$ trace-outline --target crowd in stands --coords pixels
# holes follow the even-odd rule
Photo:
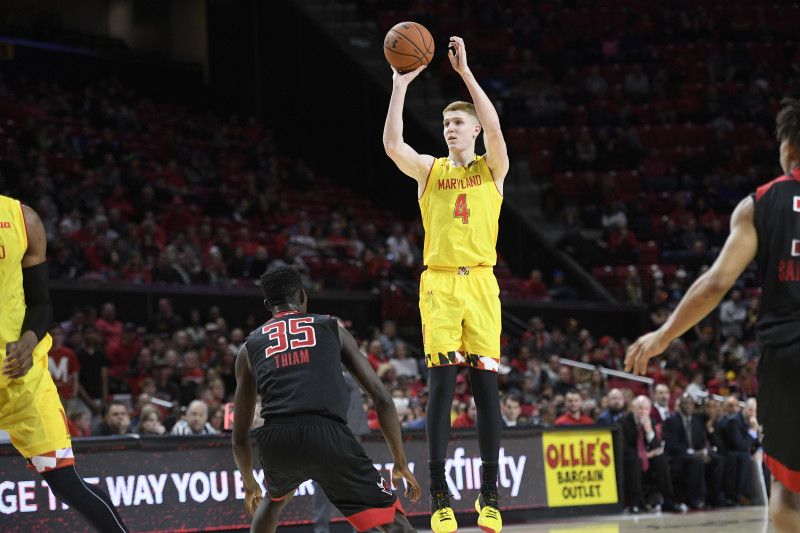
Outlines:
[[[279,155],[271,132],[252,117],[221,120],[210,113],[191,112],[187,108],[157,103],[139,96],[115,79],[104,80],[74,93],[54,83],[34,84],[22,75],[11,82],[0,77],[0,190],[31,205],[41,217],[48,237],[50,277],[55,280],[95,280],[138,284],[235,286],[252,284],[271,265],[290,264],[302,271],[308,289],[377,290],[387,279],[415,280],[421,271],[422,223],[404,222],[314,172],[303,161]]]

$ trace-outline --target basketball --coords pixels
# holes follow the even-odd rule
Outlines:
[[[428,65],[433,56],[434,49],[433,37],[425,27],[415,22],[401,22],[392,27],[388,32],[384,40],[384,51],[387,61],[395,68],[402,73],[411,71],[422,65]]]

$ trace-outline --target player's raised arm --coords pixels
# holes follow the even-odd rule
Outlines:
[[[663,353],[671,341],[680,336],[714,309],[746,268],[754,259],[758,250],[758,238],[754,223],[755,204],[749,195],[739,203],[732,216],[730,226],[730,234],[722,250],[710,269],[694,282],[667,321],[656,331],[640,337],[629,349],[625,359],[625,370],[638,374],[644,374],[649,359]]]
[[[406,488],[405,495],[416,502],[420,494],[420,487],[412,472],[410,471],[402,444],[401,430],[393,400],[368,361],[360,352],[353,337],[343,328],[339,327],[342,362],[362,389],[370,396],[375,406],[382,432],[391,452],[394,461],[393,484],[397,482],[397,477],[404,477],[408,482]]]
[[[238,353],[235,364],[235,371],[237,382],[234,403],[234,414],[232,440],[233,455],[241,476],[245,492],[245,505],[248,515],[252,517],[262,498],[261,490],[253,474],[252,446],[250,432],[255,409],[257,384],[249,360],[246,346],[243,346]]]
[[[423,190],[429,172],[434,160],[432,156],[419,154],[403,140],[403,120],[402,115],[406,91],[409,83],[419,75],[426,67],[422,65],[415,70],[402,75],[393,67],[393,88],[383,134],[383,142],[386,153],[403,173],[415,179]]]
[[[494,106],[471,72],[467,63],[467,55],[463,39],[454,35],[450,40],[448,51],[448,56],[454,69],[463,79],[472,98],[484,135],[484,142],[486,149],[486,161],[496,182],[500,188],[509,168],[509,162],[506,145],[503,135],[498,114]]]

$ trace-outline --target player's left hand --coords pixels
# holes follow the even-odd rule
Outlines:
[[[33,332],[27,331],[17,341],[6,344],[6,359],[2,369],[2,374],[10,379],[14,379],[22,377],[32,368],[33,364],[32,352],[38,343],[36,336]]]
[[[652,358],[663,353],[669,345],[658,330],[639,337],[629,348],[625,358],[625,372],[631,372],[635,375],[644,375],[647,369],[647,361]]]
[[[245,505],[246,511],[249,517],[253,517],[256,510],[260,504],[262,500],[262,492],[260,488],[257,483],[254,489],[249,489],[245,486]]]
[[[398,487],[398,480],[402,478],[407,481],[404,495],[409,498],[412,502],[416,502],[420,498],[421,490],[419,484],[414,475],[410,470],[407,465],[400,465],[395,462],[392,472],[392,488],[396,490]]]
[[[461,75],[469,72],[469,68],[467,64],[467,55],[463,39],[453,35],[448,46],[448,56],[454,70]]]

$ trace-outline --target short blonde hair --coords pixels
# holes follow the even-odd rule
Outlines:
[[[442,115],[445,116],[448,112],[459,111],[465,112],[475,118],[476,122],[480,125],[480,120],[479,120],[475,106],[472,103],[464,101],[455,101],[446,106],[443,111]]]

